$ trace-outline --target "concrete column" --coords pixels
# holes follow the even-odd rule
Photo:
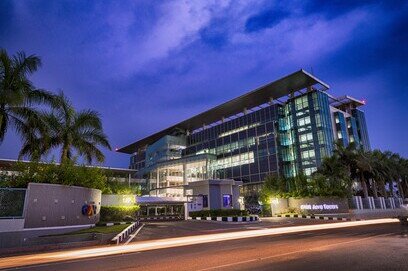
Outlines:
[[[165,176],[166,180],[166,187],[169,187],[170,186],[169,182],[170,170],[168,169],[166,169],[166,176],[165,174],[166,178]]]
[[[184,203],[184,220],[188,220],[188,214],[189,216],[188,211],[188,205],[187,207],[188,203]]]
[[[159,170],[157,167],[156,174],[156,196],[158,196],[158,193],[159,189],[158,191],[159,185]]]
[[[188,184],[187,179],[187,174],[186,163],[183,163],[183,184],[186,185]]]
[[[363,209],[363,205],[361,196],[353,196],[353,201],[355,205],[356,209],[360,210]]]

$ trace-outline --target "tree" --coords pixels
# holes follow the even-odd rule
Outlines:
[[[13,127],[20,136],[26,141],[31,141],[31,137],[45,136],[46,130],[44,122],[39,111],[34,108],[33,105],[40,104],[52,104],[55,102],[54,95],[49,92],[44,90],[36,89],[28,78],[28,76],[34,73],[41,66],[41,62],[40,58],[34,55],[26,56],[24,52],[19,52],[10,57],[4,49],[0,49],[0,144],[1,144],[9,127]]]
[[[369,196],[367,184],[366,174],[370,174],[372,171],[372,167],[368,158],[368,157],[367,153],[363,150],[359,150],[356,155],[355,158],[355,164],[358,176],[359,176],[363,191],[364,197],[366,198]]]
[[[264,180],[260,193],[260,197],[261,203],[262,201],[264,205],[268,205],[270,202],[270,198],[275,197],[280,198],[285,196],[287,192],[286,183],[284,179],[283,178],[276,175],[267,175]]]
[[[379,150],[375,150],[369,153],[369,158],[371,161],[372,169],[371,176],[374,180],[375,184],[379,191],[377,192],[382,195],[380,196],[386,197],[387,195],[385,188],[385,185],[387,181],[390,169],[389,168],[387,159],[383,153]]]
[[[327,195],[350,196],[352,193],[352,183],[348,169],[346,165],[341,161],[337,155],[332,155],[332,156],[323,158],[322,164],[318,169],[313,175],[311,185],[312,183],[313,194],[322,195]]]
[[[388,176],[387,177],[391,196],[394,196],[394,181],[397,185],[397,186],[400,196],[404,197],[401,185],[401,176],[404,174],[401,174],[404,170],[405,169],[402,158],[397,154],[390,151],[385,151],[384,154],[387,163],[389,168]]]
[[[44,112],[43,115],[48,128],[49,137],[38,140],[33,140],[34,144],[41,144],[33,149],[44,154],[52,148],[61,147],[61,152],[60,159],[61,163],[72,159],[74,150],[76,150],[79,155],[84,156],[87,162],[91,164],[94,159],[98,162],[103,162],[105,158],[98,146],[104,147],[110,150],[111,148],[106,135],[104,134],[100,118],[97,112],[90,110],[85,110],[77,112],[64,94],[60,93],[56,98],[56,106],[49,112]],[[21,150],[28,150],[27,153],[21,153],[21,155],[30,153],[31,149],[29,145],[30,142],[26,143]]]

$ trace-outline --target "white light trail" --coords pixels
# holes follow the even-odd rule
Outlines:
[[[129,253],[139,252],[160,249],[177,247],[200,244],[241,239],[266,236],[304,232],[307,231],[313,231],[344,228],[398,222],[398,219],[374,219],[376,220],[356,221],[350,222],[332,223],[274,228],[238,231],[225,233],[220,233],[201,235],[155,240],[136,242],[131,244],[119,246],[106,246],[95,248],[81,249],[56,252],[42,253],[29,255],[0,258],[0,268],[5,268],[16,267],[35,264],[40,264],[79,259]]]

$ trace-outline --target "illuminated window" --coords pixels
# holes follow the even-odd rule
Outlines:
[[[311,159],[315,158],[315,152],[314,150],[310,150],[308,151],[303,151],[301,155],[302,157],[302,159]]]
[[[254,123],[252,124],[243,126],[226,132],[219,134],[219,138],[226,136],[243,131],[260,125],[260,123]]]
[[[223,207],[232,207],[232,195],[228,194],[223,194]]]

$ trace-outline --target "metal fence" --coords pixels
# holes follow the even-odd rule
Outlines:
[[[14,188],[0,188],[0,218],[18,218],[23,216],[24,203],[25,199],[26,189]]]

